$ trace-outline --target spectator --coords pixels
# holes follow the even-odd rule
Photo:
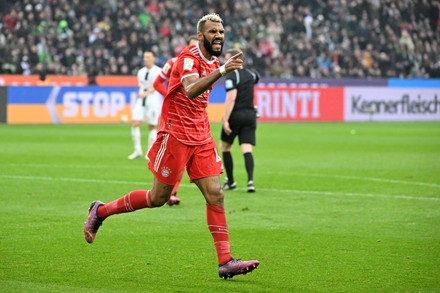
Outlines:
[[[43,69],[42,71],[40,71],[39,75],[39,79],[37,80],[36,85],[41,86],[49,86],[51,85],[51,81],[46,77],[46,73]]]
[[[88,85],[92,86],[96,86],[97,84],[96,77],[96,73],[93,69],[92,71],[88,73]]]
[[[25,73],[38,74],[37,64],[46,64],[51,74],[87,74],[84,68],[93,68],[99,74],[121,74],[134,75],[139,68],[143,51],[153,51],[163,63],[172,56],[182,37],[186,38],[193,33],[194,21],[192,16],[213,10],[218,11],[227,19],[225,29],[227,33],[225,48],[239,47],[245,52],[247,65],[252,66],[263,76],[288,77],[292,75],[296,77],[364,77],[372,75],[376,77],[411,77],[422,74],[426,77],[437,76],[436,64],[440,61],[439,0],[386,0],[310,0],[246,0],[225,3],[211,0],[198,0],[177,2],[169,0],[164,1],[130,0],[107,1],[64,0],[60,2],[36,0],[2,0],[0,6],[0,73],[20,74]],[[332,60],[330,67],[319,68],[316,58],[324,54]],[[21,62],[28,55],[28,68],[24,71]],[[371,64],[366,68],[361,59],[367,58]],[[36,48],[37,60],[30,52],[32,47]],[[338,62],[334,63],[335,49],[338,53]]]
[[[312,34],[313,30],[312,29],[313,21],[313,17],[306,9],[306,14],[304,17],[304,25],[306,33],[306,36],[308,40],[311,40],[312,38]]]

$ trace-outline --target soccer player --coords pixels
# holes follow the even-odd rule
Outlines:
[[[138,70],[137,74],[138,86],[138,98],[132,110],[132,121],[131,134],[134,147],[133,153],[128,156],[128,159],[132,160],[142,156],[143,155],[141,143],[141,138],[140,125],[146,116],[149,130],[148,141],[148,151],[156,139],[157,135],[157,130],[163,97],[153,88],[153,83],[162,69],[155,64],[155,57],[154,53],[150,51],[146,51],[143,55],[143,61],[145,66]]]
[[[234,55],[221,66],[217,57],[221,55],[225,36],[222,20],[217,14],[212,13],[204,16],[197,23],[198,44],[185,48],[178,58],[171,73],[168,92],[164,100],[157,139],[148,153],[149,160],[148,165],[154,176],[152,188],[148,190],[136,190],[129,192],[122,197],[106,204],[99,201],[92,202],[89,209],[89,215],[84,225],[84,234],[87,242],[92,243],[103,221],[112,215],[130,212],[144,208],[153,208],[163,206],[169,199],[173,188],[185,166],[191,182],[195,183],[205,198],[207,224],[213,239],[218,261],[218,272],[220,277],[226,279],[239,274],[245,274],[254,270],[259,264],[258,260],[245,261],[237,260],[232,257],[230,249],[229,235],[224,206],[224,195],[220,183],[220,174],[222,170],[222,163],[213,138],[210,131],[210,125],[206,109],[209,95],[215,82],[221,77],[232,71],[242,68],[243,62],[240,58],[240,54]]]
[[[159,75],[156,79],[153,84],[154,87],[161,95],[166,96],[167,92],[166,82],[169,80],[174,64],[178,58],[175,57],[168,60],[163,67]],[[171,194],[170,198],[167,203],[170,206],[179,204],[181,200],[177,196],[177,191],[184,173],[184,169],[181,174],[180,178],[175,184]],[[188,46],[195,45],[198,43],[197,35],[191,35],[188,39],[187,44]]]
[[[256,123],[257,113],[254,104],[254,86],[259,80],[259,74],[248,69],[238,69],[226,75],[225,79],[226,97],[224,113],[222,120],[223,124],[221,134],[221,149],[227,176],[224,183],[223,190],[231,190],[236,188],[236,184],[233,176],[233,159],[231,153],[232,144],[238,135],[239,142],[244,159],[248,182],[247,183],[247,192],[255,192],[254,177],[253,179],[254,169],[254,160],[252,150],[256,143]],[[239,49],[229,49],[225,55],[225,59],[242,52]]]
[[[177,56],[168,60],[163,67],[159,75],[156,79],[153,84],[154,88],[163,96],[165,97],[167,93],[167,88],[166,83],[169,79],[175,62],[176,62],[177,58]],[[188,46],[195,45],[198,43],[198,39],[197,35],[192,35],[188,37],[187,44]]]

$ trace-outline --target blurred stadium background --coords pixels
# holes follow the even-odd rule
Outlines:
[[[208,12],[218,12],[223,19],[226,31],[226,47],[237,46],[245,50],[247,64],[253,67],[264,76],[288,78],[300,77],[319,78],[325,77],[388,78],[427,78],[440,77],[439,56],[439,0],[310,0],[256,0],[234,1],[202,0],[198,1],[92,0],[3,0],[0,4],[1,27],[0,32],[0,73],[29,75],[44,70],[49,74],[80,75],[94,74],[101,75],[133,75],[141,64],[142,51],[152,49],[159,57],[159,65],[180,51],[189,35],[194,34],[197,20]]]
[[[264,77],[256,92],[256,104],[261,109],[262,121],[398,121],[439,120],[440,58],[440,0],[310,0],[264,0],[228,1],[206,0],[195,1],[61,0],[3,0],[0,4],[0,85],[5,87],[0,90],[0,122],[7,123],[114,123],[130,114],[130,106],[135,99],[136,73],[142,65],[142,54],[146,49],[155,52],[159,66],[182,50],[189,35],[194,34],[197,20],[207,12],[218,12],[223,19],[226,32],[225,48],[240,47],[245,53],[246,65],[258,71]],[[224,89],[221,79],[217,84],[208,110],[212,122],[220,120],[224,98]],[[31,87],[45,84],[44,89]],[[92,87],[80,89],[79,85]]]

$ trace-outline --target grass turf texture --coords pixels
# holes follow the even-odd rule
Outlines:
[[[245,259],[260,259],[261,265],[257,270],[246,276],[238,276],[226,281],[218,278],[215,251],[206,225],[204,200],[196,187],[185,177],[178,194],[182,199],[181,205],[114,216],[105,221],[93,245],[85,243],[82,231],[89,203],[96,199],[108,202],[132,190],[149,188],[152,178],[143,159],[128,161],[126,157],[132,150],[129,125],[34,125],[0,126],[0,226],[0,292],[440,292],[440,123],[293,123],[289,124],[258,124],[258,144],[254,151],[256,194],[247,194],[243,159],[236,145],[233,152],[238,190],[226,192],[226,206],[233,256]],[[213,124],[212,129],[217,142],[221,125]]]

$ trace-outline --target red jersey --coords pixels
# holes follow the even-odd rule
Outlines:
[[[218,59],[214,56],[210,61],[205,58],[197,45],[193,45],[185,48],[180,54],[174,64],[169,81],[168,88],[168,92],[164,99],[161,116],[159,131],[170,133],[178,140],[184,144],[191,145],[200,145],[205,144],[212,139],[208,117],[206,109],[208,105],[208,99],[212,89],[213,85],[196,98],[192,100],[187,97],[182,84],[182,80],[186,77],[193,75],[203,77],[209,74],[220,66]]]
[[[167,92],[167,86],[166,88],[165,83],[168,79],[169,80],[171,72],[175,62],[177,60],[177,56],[173,58],[168,60],[163,67],[159,75],[156,79],[153,84],[154,88],[163,96],[166,96]]]
[[[169,59],[163,67],[160,73],[160,75],[164,80],[168,80],[170,78],[171,72],[175,62],[176,62],[177,58],[178,57],[174,57],[174,58]]]

